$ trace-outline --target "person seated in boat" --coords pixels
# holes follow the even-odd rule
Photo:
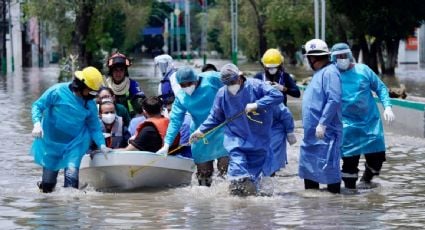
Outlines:
[[[291,145],[295,144],[297,141],[296,137],[294,133],[294,120],[292,114],[288,108],[282,103],[277,106],[274,106],[272,110],[273,112],[273,120],[271,130],[271,141],[268,155],[265,163],[263,167],[263,175],[273,177],[277,171],[284,167],[288,163],[287,158],[287,150],[286,141]]]
[[[134,110],[136,114],[135,115],[130,121],[128,128],[129,131],[131,136],[135,135],[137,126],[145,121],[146,119],[143,112],[142,103],[146,98],[147,97],[143,94],[144,95],[137,95],[132,99],[132,103]]]
[[[356,183],[358,179],[358,167],[360,156],[364,155],[366,160],[364,173],[360,180],[362,182],[361,187],[370,187],[372,178],[380,174],[383,163],[386,159],[386,150],[383,126],[378,107],[372,92],[377,95],[384,108],[383,116],[386,122],[392,122],[395,118],[391,108],[392,106],[387,87],[377,75],[366,65],[359,63],[355,63],[350,47],[344,43],[336,43],[331,50],[331,60],[335,63],[341,74],[342,96],[342,111],[343,137],[341,149],[342,153],[342,179],[346,188],[351,189],[356,189]]]
[[[247,79],[235,64],[227,64],[221,68],[221,82],[226,85],[218,91],[209,115],[190,137],[192,141],[203,139],[206,134],[217,127],[224,126],[224,146],[229,152],[230,159],[228,172],[227,176],[231,183],[229,189],[231,194],[240,196],[255,195],[257,192],[257,187],[260,177],[263,172],[263,168],[270,146],[271,133],[270,131],[273,119],[272,107],[281,104],[283,97],[282,93],[270,85],[257,79]]]
[[[170,116],[170,122],[164,142],[164,146],[156,153],[163,154],[168,154],[169,146],[175,139],[179,132],[187,112],[192,116],[191,132],[198,128],[206,118],[207,118],[217,92],[223,85],[221,81],[218,72],[210,71],[196,74],[191,67],[182,67],[176,73],[176,78],[182,89],[176,92],[175,99],[173,103]],[[197,178],[200,186],[210,186],[212,182],[212,178],[214,170],[213,163],[216,158],[218,160],[217,167],[219,172],[219,176],[226,176],[228,165],[228,153],[223,145],[223,135],[224,129],[219,127],[208,135],[208,141],[195,143],[191,144],[192,156],[197,167]]]
[[[99,108],[99,114],[101,121],[101,126],[107,147],[114,149],[118,148],[122,148],[127,146],[127,142],[130,136],[127,127],[125,126],[122,118],[116,114],[116,110],[115,105],[110,98],[106,98],[101,101]]]
[[[96,99],[97,104],[100,105],[101,101],[106,98],[110,99],[114,103],[116,111],[116,114],[122,118],[123,120],[124,125],[127,127],[129,127],[130,117],[130,115],[127,109],[121,104],[117,104],[115,98],[116,100],[115,95],[112,89],[108,87],[104,87],[103,85],[100,90],[98,95]]]
[[[143,113],[147,119],[137,127],[135,136],[128,141],[129,143],[127,147],[123,150],[132,151],[146,151],[155,152],[159,150],[163,145],[163,140],[169,123],[169,119],[161,115],[162,103],[159,97],[147,97],[142,103]],[[178,138],[177,142],[173,143],[172,148],[177,147],[178,143]]]

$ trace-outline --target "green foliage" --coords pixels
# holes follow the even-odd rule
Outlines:
[[[140,30],[145,24],[149,15],[150,15],[152,0],[141,0],[137,1],[127,0],[116,0],[112,1],[98,0],[93,0],[84,4],[95,4],[94,10],[90,24],[89,33],[84,44],[84,49],[92,53],[96,56],[103,50],[109,51],[114,47],[124,52],[129,50],[136,43],[140,40]],[[80,10],[81,2],[77,0],[35,0],[25,2],[23,7],[27,20],[31,17],[37,17],[42,21],[47,22],[52,31],[52,35],[56,37],[65,50],[70,50],[72,39],[71,35],[75,28],[75,22],[76,16]]]

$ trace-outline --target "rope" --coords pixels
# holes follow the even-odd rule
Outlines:
[[[247,118],[252,121],[257,123],[262,124],[262,121],[256,120],[252,118],[249,114],[244,111],[246,110],[242,110],[242,111],[231,117],[227,119],[223,122],[205,133],[201,138],[203,139],[204,143],[204,144],[208,144],[208,140],[205,137],[230,122],[234,120],[243,114],[246,114]],[[132,169],[130,165],[129,175],[132,179],[134,177],[136,173],[139,173],[143,171],[147,168],[150,167],[156,162],[160,160],[165,159],[165,155],[164,158],[158,158],[151,161],[144,166],[140,168],[136,169]],[[167,153],[167,155],[170,155],[182,148],[188,146],[192,144],[190,141],[188,142],[180,145]],[[255,112],[250,112],[254,115],[259,115],[259,113]]]

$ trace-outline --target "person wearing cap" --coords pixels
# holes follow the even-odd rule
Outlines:
[[[191,136],[192,141],[202,142],[202,138],[209,137],[204,135],[211,130],[223,124],[225,128],[224,135],[224,145],[228,152],[230,157],[228,173],[228,180],[230,180],[230,185],[229,189],[231,194],[240,196],[255,195],[257,192],[257,187],[268,153],[270,144],[271,134],[270,130],[273,122],[273,106],[278,106],[282,101],[283,95],[275,88],[257,79],[248,79],[244,77],[242,72],[233,64],[225,64],[221,70],[221,80],[226,86],[221,88],[218,92],[212,108],[208,117]]]
[[[83,156],[88,150],[92,139],[104,154],[111,150],[105,146],[105,142],[100,126],[95,98],[101,86],[103,81],[101,73],[95,67],[87,67],[82,70],[74,73],[74,80],[70,83],[60,83],[53,86],[44,92],[40,98],[33,103],[32,108],[32,119],[34,126],[32,134],[35,138],[30,151],[33,156],[36,163],[43,167],[42,179],[38,185],[41,191],[45,193],[52,192],[56,185],[58,173],[60,169],[64,169],[64,187],[69,187],[78,188],[79,180],[79,167]]]
[[[164,145],[157,153],[166,155],[171,145],[179,132],[182,125],[185,119],[185,114],[188,113],[192,116],[191,133],[200,126],[208,116],[217,92],[223,85],[220,79],[220,75],[218,72],[210,71],[197,74],[189,67],[184,66],[176,72],[176,79],[182,88],[176,93],[174,102],[172,106],[170,117],[170,121],[164,141]],[[197,178],[200,186],[210,186],[212,182],[212,176],[214,171],[213,162],[216,158],[218,160],[217,165],[219,176],[226,176],[228,165],[228,153],[223,145],[223,128],[218,128],[208,135],[207,141],[194,143],[191,146],[192,156],[197,166]]]
[[[342,157],[343,162],[342,169],[342,179],[347,189],[356,189],[356,183],[358,179],[358,168],[360,156],[364,155],[366,161],[364,173],[360,180],[360,187],[370,188],[372,177],[379,175],[383,163],[386,159],[385,154],[385,147],[384,132],[379,110],[372,93],[373,92],[377,95],[384,108],[383,117],[388,122],[392,122],[395,118],[391,108],[391,102],[387,88],[380,78],[366,65],[355,63],[350,47],[344,43],[337,43],[332,47],[331,61],[336,64],[341,73],[342,95],[342,116],[343,128]]]
[[[114,91],[116,103],[124,105],[130,114],[131,118],[135,116],[135,112],[132,105],[131,100],[138,93],[143,92],[140,88],[138,83],[134,80],[129,77],[128,68],[131,64],[130,60],[123,54],[116,52],[109,57],[107,62],[108,72],[108,77],[106,81],[107,86],[111,88]]]
[[[287,103],[287,95],[297,98],[299,98],[301,94],[299,89],[295,82],[292,78],[285,70],[283,66],[284,58],[280,51],[276,49],[268,49],[264,54],[261,61],[264,71],[256,74],[254,78],[264,81],[280,91],[283,95],[283,102],[286,107]]]
[[[304,181],[305,189],[319,189],[319,184],[327,184],[327,190],[332,193],[340,193],[340,184],[341,180],[340,165],[340,161],[342,134],[341,95],[341,86],[339,70],[330,61],[330,53],[327,44],[323,41],[319,39],[312,39],[305,44],[303,51],[307,59],[310,66],[314,71],[312,79],[303,94],[302,103],[302,120],[304,131],[304,136],[300,147],[299,170],[299,175]]]

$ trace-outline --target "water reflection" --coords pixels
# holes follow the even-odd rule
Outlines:
[[[361,191],[355,195],[333,195],[320,191],[304,191],[302,181],[297,177],[299,146],[299,142],[288,148],[289,164],[273,180],[273,196],[240,198],[228,196],[228,182],[215,180],[211,188],[197,187],[195,178],[191,186],[181,188],[133,193],[101,193],[95,191],[90,187],[83,191],[62,188],[63,176],[59,174],[58,189],[52,194],[40,194],[34,184],[40,179],[41,169],[33,163],[32,157],[27,154],[32,141],[30,133],[32,128],[30,112],[32,102],[46,89],[57,81],[58,69],[54,67],[41,69],[27,69],[9,76],[0,78],[0,109],[2,141],[0,153],[0,226],[4,229],[147,229],[345,229],[378,229],[421,228],[425,223],[425,199],[423,195],[425,187],[425,159],[421,159],[425,148],[425,139],[402,136],[387,132],[386,139],[388,150],[387,162],[383,165],[382,174],[376,180],[381,186],[371,191]],[[154,73],[150,63],[132,69],[142,84],[143,89],[151,95],[155,94],[159,79],[150,75]],[[290,109],[299,114],[299,100],[289,99]],[[303,135],[299,120],[295,132],[299,141]]]

